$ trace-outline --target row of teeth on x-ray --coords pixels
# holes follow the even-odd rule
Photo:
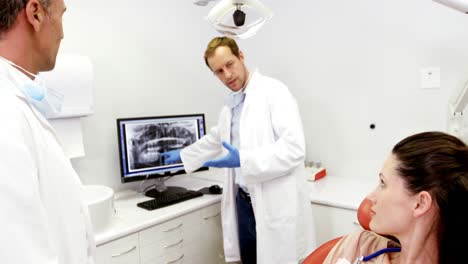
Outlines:
[[[136,160],[140,163],[149,163],[159,161],[161,152],[163,152],[184,147],[189,145],[195,141],[195,136],[187,128],[180,125],[176,126],[165,123],[155,125],[148,125],[140,126],[136,129],[139,133],[131,140],[134,145],[134,155],[136,155]]]

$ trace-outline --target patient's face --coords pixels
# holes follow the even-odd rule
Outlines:
[[[410,193],[405,187],[405,183],[402,177],[399,176],[397,170],[398,161],[394,155],[391,155],[384,164],[379,177],[379,186],[367,197],[373,202],[373,206],[371,208],[371,219],[370,226],[371,230],[379,234],[390,235],[397,237],[404,235],[411,228],[412,214],[412,208],[414,205],[415,196]]]

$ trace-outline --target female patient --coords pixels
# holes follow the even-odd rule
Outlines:
[[[331,251],[324,263],[330,264],[361,263],[355,260],[371,255],[370,260],[364,259],[362,263],[435,264],[468,263],[468,248],[466,244],[468,237],[468,221],[466,210],[468,203],[468,148],[463,142],[452,136],[439,132],[425,132],[405,138],[394,147],[391,154],[384,164],[380,175],[380,185],[367,197],[372,201],[370,231],[362,231],[344,237]],[[385,248],[401,248],[401,252],[386,252],[372,258],[373,253]]]

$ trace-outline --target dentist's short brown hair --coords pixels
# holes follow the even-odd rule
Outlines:
[[[210,65],[208,63],[208,58],[214,55],[215,52],[218,47],[225,46],[229,48],[231,50],[232,54],[239,58],[239,54],[240,54],[239,48],[235,40],[231,38],[227,37],[215,37],[209,42],[205,51],[204,58],[206,65],[211,69]]]

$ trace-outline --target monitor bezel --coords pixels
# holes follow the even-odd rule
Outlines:
[[[123,152],[123,142],[121,132],[121,122],[142,120],[159,119],[181,118],[188,117],[201,117],[202,119],[204,131],[204,135],[200,135],[200,140],[207,132],[206,128],[205,115],[202,113],[195,114],[174,115],[158,116],[150,116],[134,117],[118,118],[116,119],[117,129],[118,146],[119,150],[119,156],[118,158],[120,166],[120,173],[121,183],[125,183],[145,180],[170,177],[182,174],[187,174],[183,168],[181,170],[174,172],[169,171],[159,174],[155,174],[143,175],[139,176],[125,177],[124,171]],[[208,167],[202,167],[195,171],[197,172],[200,171],[208,170]],[[126,148],[126,142],[125,144],[125,150]]]

